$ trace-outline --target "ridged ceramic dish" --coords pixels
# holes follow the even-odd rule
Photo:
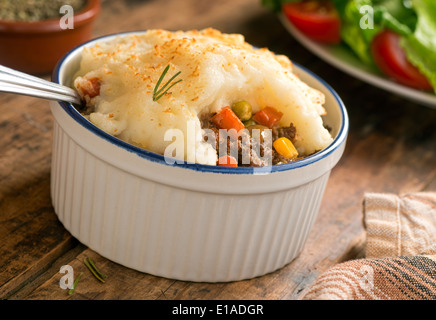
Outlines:
[[[222,282],[251,278],[274,271],[291,262],[302,250],[319,210],[330,172],[342,156],[348,131],[348,120],[345,107],[335,92],[322,80],[304,68],[295,65],[296,70],[303,80],[326,93],[327,116],[324,122],[332,128],[334,142],[324,150],[301,161],[261,169],[220,167],[186,163],[168,165],[163,156],[130,145],[103,132],[81,116],[71,104],[52,102],[51,109],[55,120],[51,182],[51,192],[54,208],[60,220],[68,231],[81,242],[105,257],[124,266],[155,275],[187,281]],[[80,61],[82,46],[72,51],[60,61],[53,74],[53,81],[69,85]]]

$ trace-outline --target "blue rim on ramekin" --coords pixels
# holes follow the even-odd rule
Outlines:
[[[297,161],[284,164],[262,167],[230,167],[200,164],[198,163],[192,163],[185,161],[182,163],[178,160],[172,164],[166,163],[165,156],[141,148],[133,145],[107,133],[93,124],[81,115],[79,111],[70,103],[61,101],[57,103],[78,123],[101,138],[125,150],[148,160],[169,166],[175,166],[202,172],[218,173],[225,174],[264,174],[291,170],[312,164],[328,156],[344,142],[347,136],[349,127],[347,111],[343,102],[339,96],[333,88],[321,78],[306,68],[294,62],[294,65],[321,83],[332,95],[340,107],[342,121],[341,126],[335,139],[328,147],[314,154]],[[84,43],[71,50],[60,59],[53,70],[52,77],[52,81],[60,84],[59,77],[60,70],[64,62],[71,54],[92,42],[95,42],[105,38],[128,34],[137,34],[145,31],[132,32],[127,32],[103,36]]]

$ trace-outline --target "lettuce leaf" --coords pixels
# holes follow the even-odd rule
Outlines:
[[[404,36],[411,35],[416,24],[416,15],[413,9],[405,6],[403,1],[397,0],[334,0],[339,10],[342,22],[341,35],[343,40],[360,59],[369,66],[374,64],[370,51],[371,43],[375,35],[385,28],[388,28]]]
[[[413,7],[417,13],[418,19],[416,27],[412,34],[403,38],[401,44],[405,51],[409,61],[417,67],[429,80],[436,92],[436,19],[436,0],[413,0],[412,3]]]
[[[283,4],[290,2],[299,2],[302,0],[261,0],[261,4],[265,7],[273,11],[279,12],[281,9]]]
[[[368,6],[372,6],[372,0],[351,0],[343,7],[343,11],[341,13],[341,35],[342,39],[358,57],[360,60],[369,65],[373,64],[372,57],[370,51],[370,45],[371,41],[375,35],[379,31],[379,27],[375,23],[373,28],[371,25],[366,28],[361,28],[361,22],[366,23],[366,22],[361,12],[361,7]]]

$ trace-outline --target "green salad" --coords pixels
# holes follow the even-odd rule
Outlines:
[[[364,63],[378,67],[385,75],[402,84],[417,89],[436,92],[436,0],[262,0],[262,4],[272,10],[283,12],[294,26],[308,36],[318,41],[335,45],[339,43],[348,46],[357,57]]]

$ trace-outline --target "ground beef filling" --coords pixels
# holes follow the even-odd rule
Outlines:
[[[221,134],[220,131],[210,120],[214,114],[207,114],[200,117],[201,124],[203,129],[209,129],[214,134],[214,138],[210,142],[207,133],[204,137],[204,141],[211,143],[217,153],[218,159],[220,154],[226,154],[233,155],[231,150],[237,150],[237,156],[238,166],[244,167],[253,166],[257,167],[262,166],[274,165],[288,163],[297,160],[296,158],[290,159],[282,156],[273,149],[272,142],[281,137],[287,138],[293,142],[295,141],[296,133],[296,128],[292,123],[286,127],[273,127],[271,130],[271,139],[259,139],[251,136],[248,130],[243,130],[240,134],[237,139]],[[225,152],[222,152],[221,148],[226,148]]]
[[[237,137],[232,137],[222,133],[222,132],[211,120],[216,113],[208,113],[200,116],[201,125],[204,130],[209,129],[207,134],[203,137],[204,141],[210,143],[217,153],[217,159],[222,155],[230,155],[238,162],[238,166],[245,167],[257,167],[274,165],[288,163],[302,158],[301,156],[290,158],[284,157],[273,148],[273,141],[283,137],[288,139],[294,144],[297,135],[295,126],[291,123],[289,126],[283,127],[276,125],[271,128],[259,125],[246,126],[246,130],[242,130]],[[82,79],[76,83],[79,94],[83,97],[84,103],[80,111],[83,115],[88,115],[95,111],[95,99],[100,93],[101,81],[95,77],[90,79]],[[256,129],[260,131],[252,133]],[[209,138],[211,132],[212,139]],[[267,130],[267,133],[261,130]]]

